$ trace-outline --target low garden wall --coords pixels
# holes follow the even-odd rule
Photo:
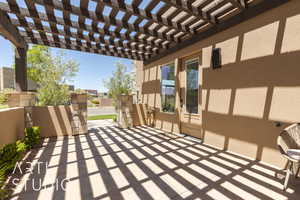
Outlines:
[[[99,107],[110,107],[114,106],[113,103],[113,99],[107,98],[99,98]]]
[[[15,108],[11,108],[0,110],[0,148],[1,148],[6,144],[12,143],[16,141],[18,139],[20,139],[24,137],[24,130],[25,126],[24,119],[24,108],[22,107],[19,107]]]
[[[33,107],[32,111],[32,115],[33,125],[35,126],[39,126],[41,130],[41,137],[46,137],[61,136],[72,135],[72,118],[71,107],[62,105],[60,106],[37,106]]]
[[[79,115],[79,119],[75,119],[74,114],[74,106],[62,105],[60,106],[32,106],[32,125],[40,127],[41,133],[41,137],[67,136],[76,134],[74,130],[77,126],[80,134],[85,133],[86,119]],[[0,110],[0,148],[7,144],[13,143],[17,140],[23,138],[24,136],[25,121],[24,114],[24,107],[19,107],[15,108],[11,108]]]

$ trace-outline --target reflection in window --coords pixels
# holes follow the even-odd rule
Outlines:
[[[194,60],[186,62],[186,92],[186,112],[191,113],[198,113],[198,60]]]
[[[175,70],[174,72],[175,67],[174,64],[170,64],[161,67],[161,103],[162,111],[165,112],[174,112],[175,110]]]

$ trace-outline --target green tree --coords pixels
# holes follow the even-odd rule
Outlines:
[[[116,102],[118,95],[123,94],[129,94],[131,93],[133,89],[134,79],[132,75],[127,69],[126,65],[120,62],[115,63],[116,69],[113,73],[113,76],[104,82],[105,87],[108,89],[108,95]]]
[[[37,83],[39,84],[41,76],[41,74],[51,63],[51,53],[49,47],[45,46],[38,45],[34,45],[28,50],[27,57],[27,73],[28,79],[32,80]]]
[[[38,97],[40,105],[59,105],[68,103],[70,97],[69,92],[69,88],[66,83],[72,79],[76,74],[78,70],[78,63],[73,60],[66,59],[65,53],[61,50],[57,55],[53,55],[48,47],[38,46],[40,45],[34,45],[28,52],[28,78],[35,81],[38,85]]]

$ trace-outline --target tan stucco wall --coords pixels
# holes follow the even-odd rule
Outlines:
[[[113,101],[113,99],[109,98],[99,98],[99,107],[110,107],[114,106]]]
[[[33,115],[32,113],[34,126],[38,126],[41,127],[41,136],[44,137],[62,136],[65,135],[72,135],[71,116],[71,107],[69,106],[41,106],[43,107],[36,106],[38,107],[33,107]]]
[[[19,139],[23,138],[24,134],[24,108],[9,108],[11,109],[6,109],[0,110],[0,147],[1,149],[4,145],[12,143]]]
[[[147,117],[146,108],[144,104],[133,104],[133,110],[132,115],[133,125],[136,126],[143,125],[147,124]]]
[[[142,103],[160,108],[160,65],[171,62],[179,58],[179,64],[182,57],[199,52],[200,61],[200,96],[199,103],[202,110],[198,123],[199,129],[198,134],[193,135],[204,139],[205,143],[235,152],[282,167],[285,163],[277,151],[276,139],[280,131],[288,124],[300,121],[300,36],[300,1],[290,1],[290,2],[206,39],[143,67],[143,73],[141,81],[142,89]],[[176,132],[180,124],[176,114],[157,113],[156,127]],[[210,66],[211,51],[213,47],[221,48],[222,60],[222,69],[213,70]],[[275,127],[274,121],[279,121],[285,124],[280,127]]]

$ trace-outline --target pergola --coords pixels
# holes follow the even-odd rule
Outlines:
[[[60,48],[68,49],[138,60],[148,63],[195,42],[203,39],[257,15],[269,9],[276,7],[290,0],[7,0],[4,4],[3,0],[0,3],[0,34],[11,41],[16,47],[16,81],[17,91],[27,91],[26,64],[26,53],[28,44],[37,44]]]

